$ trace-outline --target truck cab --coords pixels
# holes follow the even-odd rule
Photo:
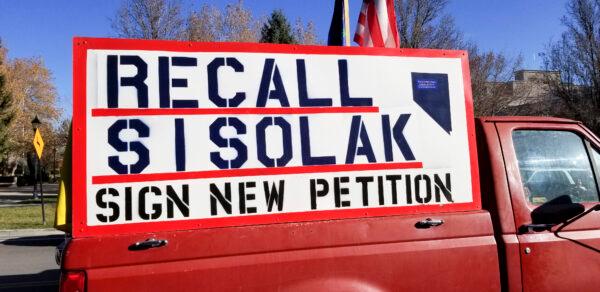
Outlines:
[[[481,171],[483,208],[490,211],[496,232],[496,239],[498,243],[503,284],[511,291],[525,290],[530,291],[570,290],[591,291],[599,281],[597,276],[600,271],[600,218],[598,192],[600,157],[600,139],[579,122],[565,119],[542,117],[487,117],[478,119],[478,145],[481,152],[479,158]]]

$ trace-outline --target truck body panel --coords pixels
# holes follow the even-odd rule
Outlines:
[[[213,44],[77,38],[75,42],[74,123],[75,142],[74,165],[76,170],[72,236],[62,254],[61,270],[81,285],[83,271],[87,291],[184,291],[188,290],[219,291],[539,291],[564,290],[595,291],[600,285],[600,187],[600,139],[579,122],[549,117],[486,117],[474,119],[466,52],[431,50],[401,50],[232,44]],[[418,123],[430,123],[410,133],[432,160],[425,162],[408,159],[404,149],[395,149],[403,158],[395,160],[391,147],[392,131],[385,126],[386,118],[381,118],[385,160],[372,164],[360,116],[352,118],[352,128],[362,146],[348,146],[347,156],[365,155],[369,163],[354,164],[353,158],[342,164],[275,166],[256,167],[256,160],[250,168],[213,169],[209,168],[185,172],[185,150],[176,157],[177,172],[162,172],[166,159],[151,172],[125,173],[114,174],[86,148],[86,142],[101,155],[111,154],[104,140],[114,147],[124,143],[119,132],[111,137],[88,135],[86,127],[94,129],[122,124],[124,130],[136,123],[145,123],[167,132],[157,120],[164,115],[218,115],[277,114],[288,117],[307,113],[316,115],[356,113],[367,116],[380,111],[378,106],[359,107],[235,108],[163,108],[161,96],[161,108],[103,108],[103,84],[116,80],[118,73],[105,80],[98,66],[116,66],[117,54],[138,54],[139,60],[159,59],[168,69],[170,57],[156,55],[162,50],[172,52],[180,65],[190,67],[189,56],[211,56],[219,67],[234,61],[213,54],[245,53],[236,56],[248,64],[256,63],[256,54],[276,55],[284,65],[295,53],[298,76],[302,76],[306,60],[332,61],[333,57],[379,55],[370,60],[387,68],[383,59],[430,64],[425,72],[447,66],[444,79],[421,79],[431,73],[415,72],[412,91],[438,89],[438,82],[452,82],[453,106],[430,103],[431,95],[419,101],[407,97],[408,93],[400,90],[404,105],[390,96],[381,104],[392,112],[403,110],[422,117]],[[152,218],[144,201],[139,206],[139,218],[132,218],[131,189],[124,188],[125,221],[114,204],[110,215],[108,206],[119,202],[104,197],[114,185],[129,183],[135,187],[147,182],[194,180],[216,181],[230,179],[242,187],[247,185],[239,177],[275,176],[297,182],[307,178],[306,173],[322,174],[337,190],[335,202],[320,211],[313,202],[318,196],[327,197],[324,185],[320,196],[298,187],[287,188],[287,195],[311,199],[311,205],[287,212],[262,211],[252,215],[246,205],[232,206],[231,194],[221,196],[221,208],[204,213],[173,215],[174,197],[163,205],[169,218]],[[424,202],[421,194],[441,196],[443,185],[424,184],[420,194],[418,188],[426,179],[415,180],[415,194],[403,193],[405,204],[383,200],[385,192],[379,181],[379,206],[369,205],[366,183],[362,190],[362,205],[341,205],[340,177],[326,177],[332,173],[343,174],[354,171],[412,171],[429,167],[459,176],[462,201]],[[210,193],[200,188],[190,193],[208,199],[194,208],[207,207],[210,198],[217,205],[212,185]],[[184,118],[175,121],[175,149],[182,140]],[[449,118],[438,112],[443,106],[447,114],[458,111],[463,117],[453,117],[454,125],[439,121]],[[267,57],[265,65],[266,76],[280,72]],[[399,148],[405,147],[401,130],[394,129],[393,136]],[[239,202],[264,196],[240,191]],[[426,135],[422,128],[435,132],[439,140],[421,141]],[[178,203],[182,212],[191,205],[186,193]],[[444,196],[457,188],[447,178]],[[368,63],[357,57],[356,66],[369,69]],[[343,60],[335,60],[341,72],[349,66]],[[145,116],[122,123],[114,117],[132,117]],[[288,82],[307,85],[305,76]],[[465,140],[456,139],[452,131],[459,132]],[[152,143],[166,149],[159,138]],[[322,149],[330,150],[337,146],[330,143]],[[264,201],[269,201],[266,182]],[[188,82],[172,80],[181,87]],[[462,157],[464,161],[456,161],[452,154]],[[419,202],[409,201],[412,194]],[[225,83],[232,88],[239,83]],[[307,203],[296,199],[295,205]],[[452,147],[456,153],[444,152]]]
[[[422,290],[424,286],[437,290],[482,290],[539,291],[575,289],[593,292],[600,269],[598,250],[600,243],[600,213],[593,210],[598,203],[582,202],[584,212],[570,222],[547,230],[526,232],[521,227],[532,222],[533,207],[525,199],[511,134],[519,129],[555,131],[568,131],[581,137],[594,150],[600,148],[595,137],[578,123],[559,120],[527,118],[522,124],[517,117],[501,121],[478,120],[479,159],[481,172],[483,209],[479,211],[436,213],[259,225],[74,238],[70,240],[61,266],[66,271],[85,270],[87,290],[185,290],[192,286],[206,290],[288,290],[293,291],[342,289],[352,291]],[[131,246],[150,238],[169,241],[165,247],[137,250]],[[417,222],[431,218],[444,220],[442,225],[419,229]],[[595,173],[598,166],[593,162]]]
[[[88,287],[103,290],[111,287],[125,290],[136,287],[183,290],[192,286],[206,287],[210,290],[234,290],[241,287],[271,290],[316,287],[325,283],[354,287],[363,292],[365,286],[380,291],[404,289],[414,290],[433,278],[441,290],[463,287],[495,289],[499,287],[497,253],[488,212],[466,212],[455,214],[430,214],[359,219],[352,219],[223,228],[104,237],[76,238],[71,240],[63,267],[69,270],[86,270]],[[130,246],[151,237],[168,240],[168,244],[161,248],[131,251]],[[415,223],[428,217],[444,219],[444,225],[428,228],[417,228]],[[100,249],[101,253],[89,252]],[[460,284],[454,281],[461,277]],[[481,270],[481,265],[489,267]]]
[[[581,213],[569,219],[572,223],[568,222],[546,230],[540,230],[532,232],[519,232],[518,238],[522,263],[523,287],[530,291],[567,290],[578,290],[585,291],[590,289],[590,284],[597,280],[600,270],[600,212],[592,210],[598,203],[596,190],[596,202],[581,202]],[[532,214],[536,208],[526,200],[526,193],[519,169],[512,133],[519,130],[553,131],[574,133],[590,145],[589,151],[597,151],[600,147],[594,136],[577,122],[560,121],[556,123],[547,121],[538,121],[534,123],[528,122],[504,122],[496,124],[503,150],[510,187],[509,191],[515,217],[515,227],[518,231],[522,226],[534,223],[535,219]],[[597,190],[598,165],[591,159],[591,165],[594,170]]]

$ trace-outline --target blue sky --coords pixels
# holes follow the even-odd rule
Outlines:
[[[71,39],[75,36],[106,37],[115,36],[111,29],[110,21],[122,0],[104,0],[100,1],[84,0],[75,1],[61,0],[0,0],[0,37],[9,51],[9,57],[41,57],[52,72],[59,95],[59,104],[67,115],[71,115],[71,80],[72,76]],[[482,49],[503,52],[513,56],[522,53],[524,60],[524,67],[528,69],[539,69],[540,61],[537,55],[551,39],[557,39],[563,29],[559,20],[565,11],[566,0],[451,0],[447,12],[454,16],[457,25],[467,38],[477,43]],[[267,15],[274,9],[283,9],[292,22],[299,17],[305,21],[311,20],[315,23],[320,40],[326,39],[332,12],[334,0],[244,0],[245,5],[257,16]],[[181,0],[185,5],[197,8],[206,3],[222,7],[236,0],[204,1]],[[352,32],[359,12],[361,0],[349,0]]]

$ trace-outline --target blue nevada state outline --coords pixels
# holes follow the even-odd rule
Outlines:
[[[418,73],[412,72],[411,75],[412,79],[413,99],[437,124],[449,134],[452,130],[450,104],[448,81],[448,74],[432,73]]]

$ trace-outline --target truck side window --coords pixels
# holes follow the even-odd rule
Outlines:
[[[599,150],[593,149],[592,150],[593,155],[592,153],[592,155],[595,161],[595,163],[597,167],[600,167],[600,152],[597,151]]]
[[[535,130],[518,130],[513,132],[513,140],[524,190],[529,202],[534,205],[540,205],[563,196],[568,196],[572,202],[598,202],[598,190],[592,169],[590,159],[587,153],[583,139],[575,133],[567,131]],[[593,153],[594,159],[599,162],[600,157],[599,153]]]

